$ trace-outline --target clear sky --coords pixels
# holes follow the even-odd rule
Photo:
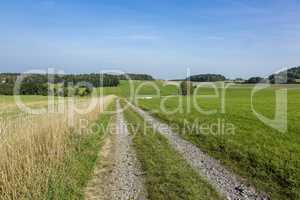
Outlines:
[[[51,67],[63,70],[67,73],[83,73],[98,72],[102,70],[117,69],[135,73],[148,73],[158,78],[164,78],[169,79],[186,77],[186,67],[190,68],[192,74],[205,73],[220,73],[230,78],[240,77],[244,78],[257,75],[265,76],[283,67],[292,67],[300,65],[300,0],[294,0],[3,0],[0,4],[0,72],[23,72],[30,69],[41,69]]]

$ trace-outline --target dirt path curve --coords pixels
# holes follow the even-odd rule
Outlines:
[[[177,134],[172,131],[168,125],[157,120],[152,117],[152,116],[141,109],[135,106],[131,105],[135,111],[141,115],[149,124],[153,126],[155,130],[156,130],[167,138],[174,149],[178,151],[186,160],[201,176],[206,178],[210,184],[211,184],[222,194],[229,200],[264,200],[268,198],[263,195],[257,193],[254,188],[244,185],[236,175],[229,171],[224,167],[216,160],[204,153],[198,148],[194,145],[187,141],[183,139]]]
[[[144,185],[143,174],[140,169],[139,163],[136,157],[134,150],[131,146],[131,139],[122,112],[120,112],[120,105],[118,100],[117,103],[117,114],[115,131],[107,140],[101,151],[99,161],[95,169],[93,178],[87,186],[85,199],[89,199],[93,200],[97,199],[114,200],[141,200],[146,199],[146,192]]]

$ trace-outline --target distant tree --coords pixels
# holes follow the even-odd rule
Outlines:
[[[218,74],[201,74],[197,75],[193,75],[187,78],[186,80],[188,80],[196,82],[208,82],[225,81],[226,79],[226,77],[222,75]]]
[[[119,79],[122,80],[127,80],[128,78],[132,80],[154,80],[154,79],[151,75],[145,74],[133,74],[127,73],[129,74],[123,74],[119,76]]]
[[[78,87],[80,88],[76,88],[76,90],[75,95],[82,96],[88,96],[92,93],[92,89],[91,89],[88,87]]]
[[[27,82],[25,82],[21,84],[19,92],[22,95],[40,95],[47,96],[48,94],[48,86],[47,84],[39,83]]]
[[[285,71],[280,72],[276,74],[273,74],[269,76],[269,79],[271,83],[282,83],[280,84],[287,83],[299,83],[300,77],[300,66],[298,67],[291,68]]]
[[[194,91],[194,89],[193,85],[191,81],[182,81],[180,84],[180,89],[181,95],[185,96],[189,95],[192,95]]]
[[[234,81],[244,81],[244,79],[240,78],[235,78]]]
[[[0,94],[3,95],[13,95],[13,90],[14,86],[13,84],[5,83],[0,83]]]
[[[266,82],[266,79],[265,79],[261,77],[252,77],[248,79],[245,83],[252,83],[250,84],[259,83]]]

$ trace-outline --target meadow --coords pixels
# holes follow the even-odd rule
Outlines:
[[[21,104],[23,104],[26,108],[36,110],[40,109],[44,109],[45,111],[49,110],[49,104],[51,109],[58,110],[58,106],[63,104],[66,105],[68,104],[68,101],[74,101],[75,104],[80,105],[80,101],[81,102],[89,101],[90,97],[79,97],[77,96],[73,98],[74,97],[63,97],[51,96],[49,99],[48,96],[34,95],[19,95],[14,96],[0,95],[0,118],[5,119],[11,119],[20,117],[21,115],[26,116],[30,113],[25,112],[17,105],[16,101],[19,101],[16,99],[21,99]]]
[[[97,94],[102,96],[103,95],[116,95],[120,97],[131,98],[135,97],[137,95],[143,96],[152,95],[159,95],[163,96],[172,95],[177,95],[178,93],[178,89],[176,86],[172,85],[165,85],[165,81],[139,81],[135,80],[131,81],[121,80],[119,86],[117,87],[109,87],[97,88],[96,93]]]
[[[215,90],[207,86],[200,87],[193,97],[179,96],[178,84],[159,81],[133,81],[130,85],[129,81],[120,81],[120,85],[116,87],[97,88],[95,95],[114,95],[132,100],[139,106],[161,120],[168,123],[184,138],[190,141],[210,155],[218,159],[225,165],[260,190],[265,192],[273,199],[300,199],[300,128],[299,124],[300,114],[300,85],[274,85],[258,92],[253,97],[253,108],[259,113],[269,118],[275,117],[275,92],[287,86],[287,132],[281,132],[266,125],[255,116],[251,107],[251,93],[254,85],[248,84],[238,84],[227,88],[222,102],[222,83],[215,83],[220,96],[215,96]],[[68,109],[59,114],[50,114],[39,117],[28,115],[24,116],[16,105],[12,96],[0,96],[0,129],[2,141],[0,148],[2,162],[0,166],[1,172],[0,186],[3,199],[23,197],[29,199],[65,197],[82,195],[82,188],[89,176],[97,157],[97,153],[102,143],[103,132],[98,132],[87,136],[78,135],[78,127],[70,127],[66,125]],[[193,173],[178,154],[172,150],[166,140],[149,129],[150,134],[147,138],[139,134],[134,137],[134,145],[148,177],[147,187],[153,196],[159,198],[165,195],[178,196],[182,193],[192,198],[205,195],[209,191],[214,193],[208,185]],[[24,104],[32,108],[47,108],[48,102],[48,97],[42,96],[21,96]],[[75,117],[75,119],[85,118],[92,122],[97,120],[102,108],[98,108],[88,115]],[[126,110],[125,117],[133,124],[141,124],[141,119],[130,110]],[[231,124],[234,128],[234,132],[229,134],[225,131],[220,132],[219,125],[224,126]],[[76,97],[76,103],[79,107],[83,106],[88,98]],[[111,117],[105,114],[99,122],[107,126]],[[213,134],[209,133],[202,129],[201,125],[212,126]],[[171,174],[181,178],[184,182],[178,183]],[[207,188],[202,191],[198,191],[195,185]],[[68,179],[59,179],[65,175]],[[175,167],[167,168],[168,164]],[[196,106],[201,107],[201,113]],[[215,111],[210,114],[205,111]],[[180,174],[179,170],[187,173]],[[178,186],[183,190],[177,191]],[[63,102],[69,101],[66,97]],[[151,154],[152,158],[146,157]]]
[[[296,85],[289,85],[288,90],[287,131],[283,133],[276,130],[262,123],[253,113],[251,107],[251,92],[254,85],[238,85],[228,88],[225,94],[225,112],[222,114],[222,105],[221,96],[215,98],[213,89],[205,87],[199,89],[195,97],[172,96],[163,101],[164,98],[140,99],[138,105],[160,119],[168,123],[178,131],[184,138],[190,141],[212,156],[220,160],[229,168],[243,177],[259,189],[266,192],[274,199],[300,199],[300,148],[299,144],[300,140],[300,128],[299,124],[300,114],[300,87]],[[265,89],[258,92],[254,95],[253,102],[254,109],[258,112],[269,118],[274,117],[275,105],[275,91],[286,86],[282,85],[275,85],[270,88]],[[212,133],[200,128],[192,127],[195,125],[203,125],[214,126]],[[233,125],[235,132],[226,133],[226,125]],[[217,124],[221,123],[225,126],[225,131],[218,132]],[[200,112],[195,105],[195,102],[203,110]],[[206,111],[216,111],[213,113],[203,113]],[[209,97],[200,95],[213,95]],[[163,103],[164,110],[160,107]]]

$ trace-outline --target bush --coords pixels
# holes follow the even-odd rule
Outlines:
[[[86,87],[80,87],[76,89],[75,95],[82,96],[87,96],[91,94],[92,92],[92,90],[90,88]]]
[[[48,94],[48,86],[47,84],[37,83],[26,83],[26,82],[22,84],[20,88],[20,95],[40,95],[47,96]]]
[[[267,80],[261,77],[252,77],[248,79],[245,83],[251,83],[249,84],[253,83],[251,84],[261,83],[265,83]]]

